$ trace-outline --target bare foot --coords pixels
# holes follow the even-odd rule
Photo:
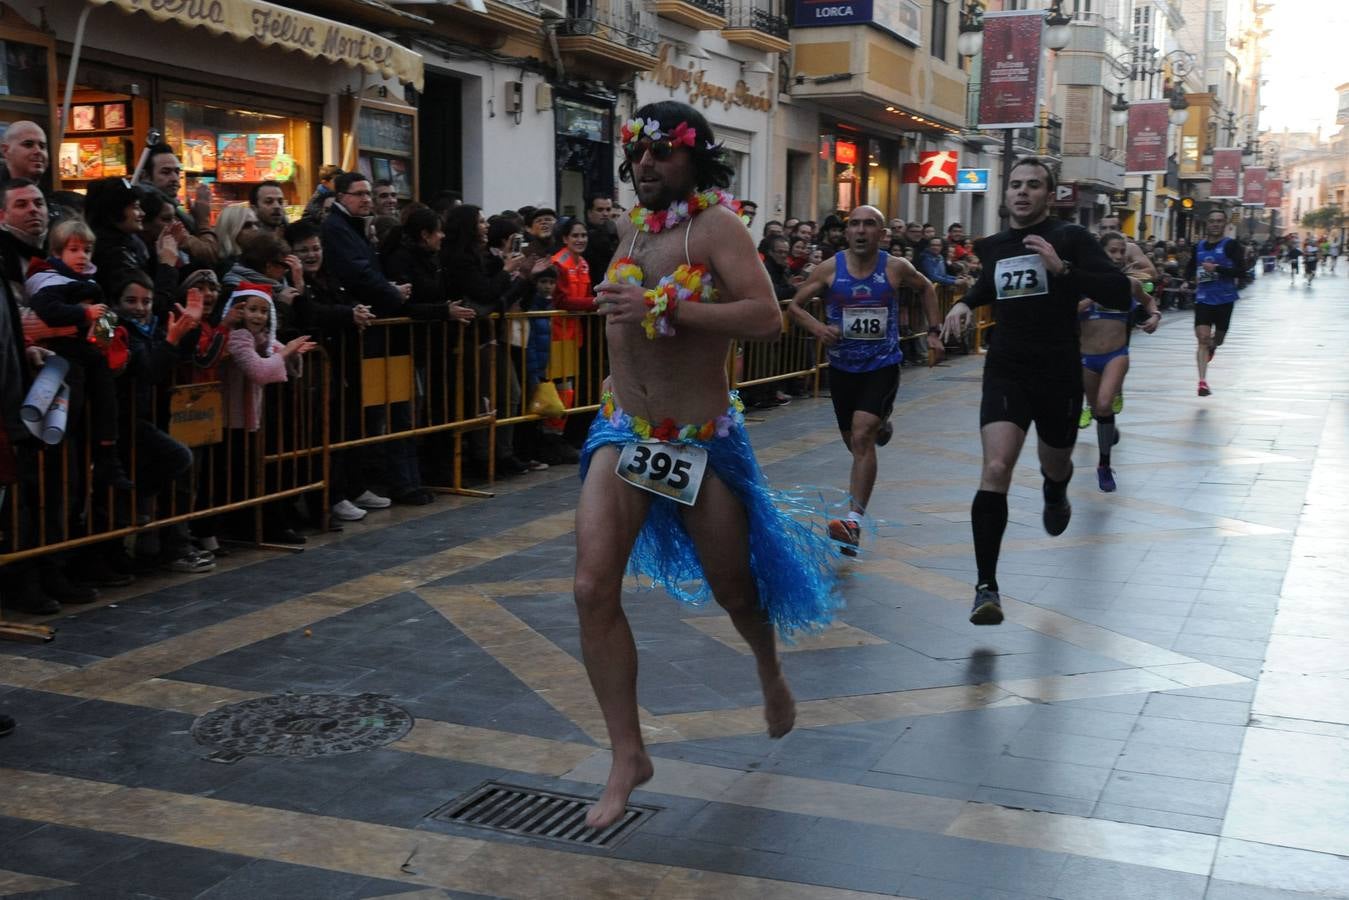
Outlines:
[[[780,672],[763,682],[764,710],[768,734],[772,738],[779,738],[791,731],[795,724],[796,710],[794,698],[784,676]]]
[[[587,813],[585,824],[593,828],[605,828],[617,821],[623,814],[632,791],[652,778],[654,772],[650,757],[643,750],[631,756],[614,757],[606,785],[601,797]]]

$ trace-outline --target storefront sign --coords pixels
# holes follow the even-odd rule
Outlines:
[[[958,169],[957,192],[987,192],[989,184],[989,169]]]
[[[241,40],[252,39],[264,44],[299,51],[312,58],[321,58],[396,79],[419,90],[424,86],[423,60],[420,55],[392,41],[365,30],[280,6],[263,0],[89,0],[96,5],[112,5],[127,13],[143,12],[158,21],[172,21],[189,28],[201,27],[212,33]]]
[[[1268,209],[1278,209],[1282,207],[1284,182],[1280,178],[1276,177],[1275,178],[1266,180],[1265,189],[1265,201],[1264,206]]]
[[[1211,199],[1237,199],[1239,195],[1239,182],[1241,167],[1241,148],[1220,148],[1213,151],[1213,169],[1210,194]]]
[[[772,110],[773,102],[767,90],[753,94],[743,78],[731,87],[708,80],[707,70],[690,66],[686,68],[677,66],[673,63],[674,49],[670,43],[662,43],[658,50],[658,61],[654,68],[638,75],[645,80],[649,80],[668,88],[672,94],[681,89],[687,92],[687,101],[691,106],[707,108],[718,101],[727,110],[737,106],[748,109],[766,112]],[[770,85],[773,79],[769,76]]]
[[[844,25],[869,24],[888,32],[914,47],[921,47],[922,29],[921,5],[913,0],[795,0],[793,27],[814,27]]]
[[[1129,106],[1126,148],[1126,174],[1165,174],[1167,170],[1167,150],[1170,108],[1168,101],[1137,101]]]
[[[1266,188],[1268,177],[1268,169],[1264,167],[1249,167],[1244,170],[1243,206],[1264,207],[1266,202]]]
[[[1021,10],[984,13],[984,39],[982,55],[982,84],[979,103],[979,127],[984,128],[1008,128],[1031,127],[1038,125],[1038,102],[1042,68],[1042,54],[1043,10]]]
[[[856,144],[848,141],[838,140],[835,146],[835,161],[840,164],[851,165],[856,163],[857,155],[857,151]]]
[[[958,159],[959,154],[955,151],[925,151],[920,154],[918,184],[920,193],[955,193],[957,189]]]

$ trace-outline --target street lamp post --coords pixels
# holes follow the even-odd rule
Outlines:
[[[981,53],[983,41],[983,0],[965,0],[961,13],[957,46],[958,54],[967,57],[975,57]],[[1062,0],[1052,0],[1044,18],[1046,27],[1044,43],[1050,50],[1061,51],[1071,42],[1071,16],[1062,10]],[[1004,128],[1001,166],[1002,190],[1006,190],[1014,157],[1014,128]],[[1004,202],[999,202],[1002,228],[1007,228],[1009,221],[1009,213]]]

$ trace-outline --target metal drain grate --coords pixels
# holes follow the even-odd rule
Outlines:
[[[647,806],[628,805],[624,814],[617,822],[602,831],[584,826],[585,813],[595,801],[591,798],[488,781],[463,797],[432,813],[431,819],[576,845],[611,849],[625,840],[659,809]]]

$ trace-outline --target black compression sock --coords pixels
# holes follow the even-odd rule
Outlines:
[[[1008,519],[1007,494],[981,490],[976,493],[972,504],[971,515],[979,584],[997,591],[996,571],[1001,541]]]
[[[1041,473],[1044,477],[1043,494],[1044,499],[1047,504],[1056,504],[1061,502],[1065,499],[1067,487],[1072,476],[1072,468],[1070,468],[1068,477],[1060,482],[1051,480],[1042,468]]]
[[[1111,459],[1111,449],[1116,440],[1115,415],[1111,415],[1097,418],[1097,432],[1100,461],[1098,465],[1109,467]]]

